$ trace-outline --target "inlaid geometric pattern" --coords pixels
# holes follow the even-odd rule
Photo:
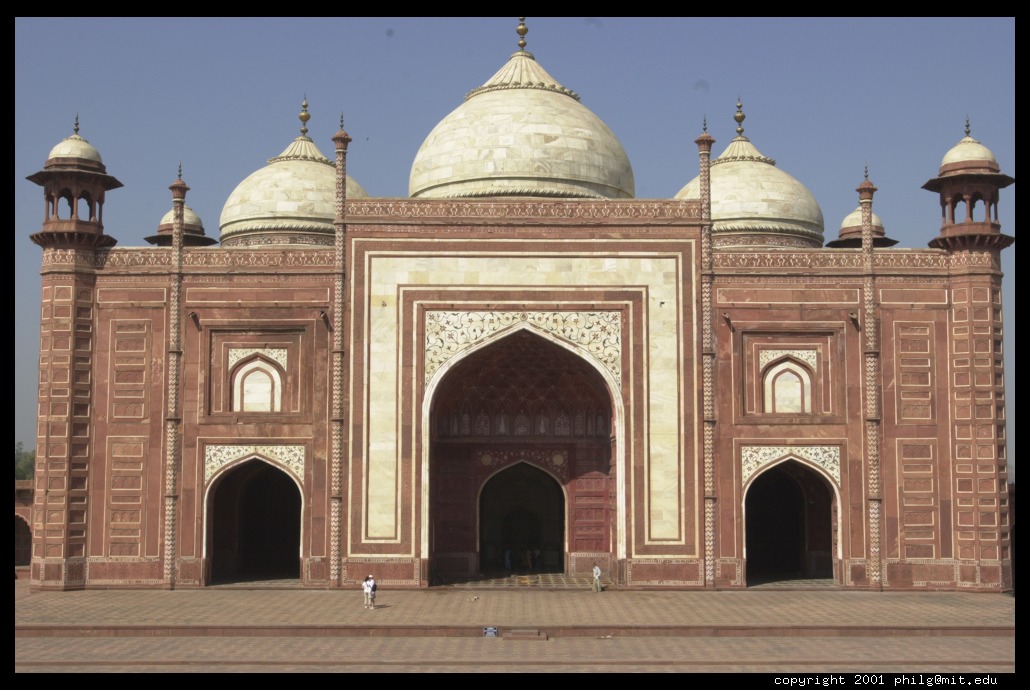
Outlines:
[[[110,358],[112,369],[110,376],[111,418],[116,419],[144,420],[149,414],[148,393],[154,358],[152,354],[152,328],[149,321],[133,320],[114,323],[114,337],[111,342]]]
[[[935,418],[934,381],[933,370],[936,354],[933,323],[900,322],[895,324],[896,387],[898,423],[932,423]]]

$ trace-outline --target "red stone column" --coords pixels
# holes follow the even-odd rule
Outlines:
[[[40,334],[40,359],[31,584],[35,590],[63,590],[84,588],[87,578],[86,550],[89,467],[93,441],[92,409],[94,326],[94,277],[92,273],[93,250],[45,248],[43,255],[43,280]]]

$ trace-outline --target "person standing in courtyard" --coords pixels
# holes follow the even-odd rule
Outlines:
[[[364,596],[364,608],[375,610],[375,604],[377,585],[374,578],[370,573],[363,581],[362,585]]]
[[[595,561],[592,571],[593,577],[593,592],[602,592],[601,577],[602,573],[601,569]]]

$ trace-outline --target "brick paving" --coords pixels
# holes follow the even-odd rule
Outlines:
[[[444,587],[425,590],[380,590],[377,610],[363,610],[360,588],[337,590],[210,588],[199,590],[105,590],[29,593],[26,580],[15,580],[15,672],[146,671],[225,672],[405,672],[548,671],[592,672],[683,671],[1002,673],[1015,672],[1014,596],[947,592],[862,592],[830,590],[754,590],[722,592],[641,591],[524,588]],[[499,639],[484,638],[486,627],[497,627]]]

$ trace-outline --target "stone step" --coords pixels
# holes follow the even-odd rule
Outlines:
[[[535,629],[513,629],[503,634],[503,639],[514,640],[547,641],[548,637],[547,635]]]

